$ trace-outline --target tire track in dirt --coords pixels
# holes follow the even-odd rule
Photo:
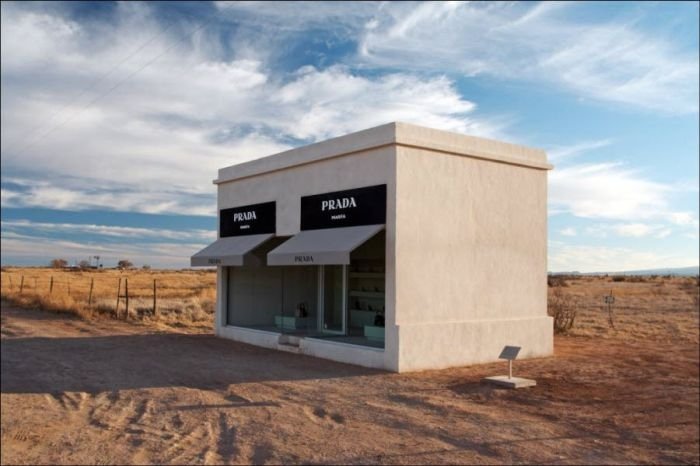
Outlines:
[[[179,413],[169,417],[158,417],[156,403],[152,398],[140,399],[132,398],[133,394],[111,391],[94,395],[82,392],[72,393],[56,393],[44,395],[49,407],[65,419],[66,425],[74,426],[77,432],[86,427],[96,429],[103,440],[107,442],[115,442],[129,447],[130,453],[137,451],[138,447],[148,444],[147,451],[158,451],[161,442],[170,442],[187,441],[180,432],[185,425]],[[102,454],[95,454],[90,461],[96,463],[112,463],[112,459],[104,458]],[[19,432],[15,441],[30,437],[30,432]],[[194,441],[188,444],[196,447],[197,431],[193,436]],[[148,460],[148,454],[140,451],[141,459]],[[207,462],[217,462],[210,454]],[[178,455],[172,455],[173,461],[178,459]],[[184,462],[190,462],[194,458],[189,458]],[[215,434],[207,435],[213,438]]]
[[[182,426],[182,422],[177,415],[165,421],[158,416],[155,402],[150,398],[141,400],[123,399],[117,393],[98,395],[99,402],[91,413],[90,424],[116,433],[116,438],[123,438],[133,447],[138,447],[148,442],[157,445],[162,441],[176,441],[182,436],[177,432]]]
[[[316,423],[322,422],[335,427],[339,426],[345,423],[345,418],[342,414],[338,413],[332,413],[327,411],[323,408],[319,406],[315,407],[310,407],[306,406],[302,408],[306,417],[313,422]]]
[[[218,427],[219,427],[217,443],[217,453],[224,462],[231,462],[239,453],[239,449],[236,444],[237,440],[237,432],[236,428],[228,423],[227,416],[223,411],[219,413]]]
[[[81,393],[62,392],[58,393],[53,393],[44,395],[48,402],[56,408],[67,413],[73,413],[82,409],[85,401],[88,396],[86,393]]]
[[[175,436],[168,447],[163,451],[162,458],[157,462],[166,464],[181,463],[190,463],[195,462],[195,459],[211,459],[211,447],[214,441],[209,421],[198,425],[188,432]]]
[[[125,407],[120,405],[128,402],[121,400],[120,396],[118,392],[101,393],[93,398],[89,412],[86,419],[87,423],[95,427],[111,430],[121,425],[125,417]]]

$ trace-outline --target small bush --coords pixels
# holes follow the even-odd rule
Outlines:
[[[576,297],[572,295],[564,293],[561,288],[556,288],[553,292],[548,301],[548,313],[553,319],[555,333],[567,333],[574,325],[577,312],[578,303]]]
[[[67,267],[68,263],[65,259],[63,259],[57,258],[50,261],[50,267],[59,269]]]
[[[129,269],[133,268],[133,264],[130,260],[124,259],[118,261],[117,268],[121,270]]]
[[[618,276],[612,276],[612,281],[615,282],[622,282],[626,281],[626,277],[621,275],[616,275]]]
[[[560,275],[549,275],[548,278],[548,286],[551,287],[566,287],[569,285],[566,281],[564,276]]]

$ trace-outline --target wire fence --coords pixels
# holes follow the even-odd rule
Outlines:
[[[115,271],[77,272],[41,270],[37,271],[26,270],[1,273],[0,277],[2,298],[24,307],[32,306],[50,309],[77,312],[84,311],[104,313],[110,313],[115,317],[122,319],[151,317],[156,319],[163,314],[179,316],[186,320],[200,320],[213,313],[215,301],[215,274],[190,271],[164,273],[140,271],[120,273]]]

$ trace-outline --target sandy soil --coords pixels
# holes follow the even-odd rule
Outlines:
[[[609,330],[600,308],[593,304],[582,311],[580,335],[555,337],[555,357],[516,362],[516,373],[537,379],[538,386],[518,392],[481,385],[480,377],[504,372],[502,363],[409,374],[391,374],[292,354],[276,352],[215,338],[206,334],[186,334],[112,321],[84,321],[70,316],[2,307],[1,462],[5,464],[28,463],[101,464],[124,463],[545,463],[699,463],[698,309],[683,306],[635,320],[633,329],[627,328],[629,318],[620,302],[617,330]],[[597,303],[597,290],[586,295]]]

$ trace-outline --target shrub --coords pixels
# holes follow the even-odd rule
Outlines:
[[[122,269],[129,269],[133,267],[133,263],[129,260],[125,259],[118,261],[117,268]]]
[[[626,281],[626,277],[621,275],[616,275],[618,276],[612,276],[612,281],[615,282],[622,282]]]
[[[68,264],[67,260],[58,258],[57,259],[53,259],[50,263],[50,267],[55,268],[63,268],[67,266]]]
[[[555,333],[567,333],[574,325],[577,312],[577,300],[575,296],[563,292],[561,288],[556,288],[553,292],[548,301],[548,313],[553,319]]]
[[[566,281],[564,276],[560,275],[549,275],[548,278],[548,286],[551,287],[566,287],[569,285]]]

